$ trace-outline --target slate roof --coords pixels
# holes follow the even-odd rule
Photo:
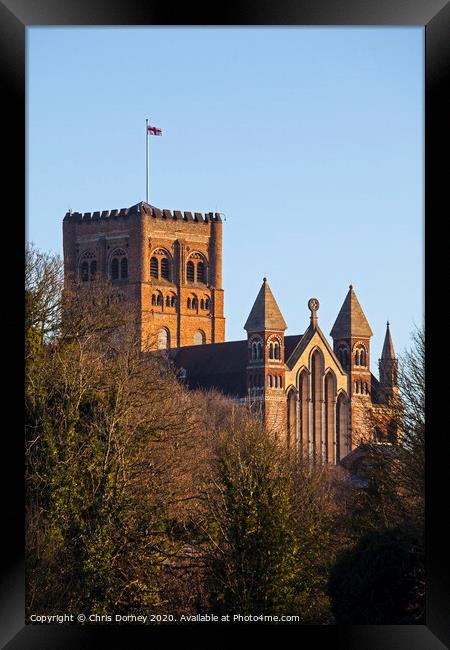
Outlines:
[[[287,326],[270,288],[266,278],[264,278],[262,285],[244,327],[247,332],[261,332],[265,330],[273,331],[274,330],[286,330]]]
[[[216,389],[229,396],[242,397],[247,394],[246,379],[246,370],[248,359],[247,340],[241,340],[221,343],[191,346],[186,346],[168,351],[168,355],[176,367],[186,370],[185,383],[192,389]],[[285,336],[285,358],[288,358],[299,341],[301,335]]]
[[[354,291],[351,284],[348,292],[330,334],[335,339],[363,336],[361,337],[371,337],[373,333]]]

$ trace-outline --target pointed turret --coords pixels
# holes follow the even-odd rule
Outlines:
[[[389,321],[387,321],[387,325],[385,338],[383,347],[382,351],[381,360],[392,360],[396,359],[394,348],[389,325]]]
[[[244,327],[247,333],[254,332],[261,332],[265,330],[274,331],[285,331],[287,327],[280,310],[270,288],[266,278],[264,278],[263,283],[248,317]]]
[[[362,405],[368,403],[372,398],[372,385],[370,369],[370,339],[373,333],[356,295],[352,285],[350,285],[347,294],[331,331],[334,351],[340,361],[343,368],[347,373],[348,379],[348,394],[350,398],[350,427],[356,437],[352,439],[351,446],[355,445],[358,438],[358,432],[365,428]]]
[[[247,331],[248,343],[247,385],[249,397],[258,404],[266,425],[276,436],[282,435],[286,427],[285,369],[284,358],[284,332],[287,326],[265,277],[244,327]]]
[[[373,334],[365,315],[357,298],[352,285],[350,285],[346,297],[330,333],[333,339],[340,339],[362,337],[371,337]]]
[[[386,332],[381,357],[379,360],[379,371],[381,388],[386,396],[392,395],[397,389],[397,382],[398,364],[390,331],[389,322],[387,322]]]

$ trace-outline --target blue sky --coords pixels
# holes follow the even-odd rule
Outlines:
[[[303,333],[309,321],[308,300],[312,295],[320,300],[319,324],[328,336],[351,282],[375,334],[372,340],[372,372],[381,351],[387,318],[398,353],[410,345],[410,332],[423,320],[424,138],[424,28],[308,28],[304,27],[232,28],[31,28],[27,29],[27,238],[43,249],[62,253],[62,219],[67,209],[90,211],[128,207],[145,198],[145,119],[163,129],[163,138],[150,138],[150,203],[162,208],[202,212],[219,211],[225,214],[223,271],[227,341],[244,338],[243,326],[265,275],[288,325],[287,334]]]

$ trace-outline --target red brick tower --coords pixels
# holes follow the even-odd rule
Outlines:
[[[266,425],[279,439],[285,435],[286,427],[285,365],[284,360],[284,332],[287,328],[286,324],[265,277],[262,285],[244,327],[247,332],[248,342],[247,384],[248,392],[253,401],[260,404]]]
[[[223,342],[225,337],[224,300],[222,285],[222,223],[219,213],[202,214],[158,209],[144,202],[125,209],[81,214],[70,212],[65,215],[63,225],[65,283],[74,281],[83,283],[100,276],[109,278],[138,312],[142,349],[176,347],[195,344]]]
[[[354,448],[360,441],[361,436],[365,435],[364,410],[366,405],[370,404],[371,400],[370,347],[370,339],[373,334],[351,284],[349,290],[339,313],[330,334],[334,343],[334,351],[348,374],[348,394],[350,398],[350,428],[352,435],[350,450]]]

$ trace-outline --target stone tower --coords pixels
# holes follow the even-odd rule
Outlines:
[[[141,349],[178,347],[197,344],[223,342],[225,337],[224,294],[222,287],[222,222],[219,214],[207,214],[162,210],[141,201],[131,207],[118,210],[88,213],[68,212],[63,221],[64,266],[66,282],[87,282],[101,276],[110,280],[139,314]]]
[[[355,293],[352,284],[350,287],[330,334],[333,339],[333,349],[344,369],[348,374],[348,394],[350,398],[350,428],[352,432],[351,449],[360,442],[361,437],[365,435],[366,427],[363,418],[365,405],[370,403],[371,397],[370,348],[370,339],[373,334],[371,329]]]
[[[255,403],[259,404],[265,422],[268,427],[278,438],[285,434],[286,426],[285,369],[284,358],[284,334],[287,326],[265,277],[262,285],[244,327],[247,332],[248,349],[247,372],[247,387],[248,393]]]
[[[385,398],[388,398],[394,395],[397,391],[397,384],[398,362],[395,353],[388,321],[387,323],[386,333],[381,357],[379,361],[380,390]]]

